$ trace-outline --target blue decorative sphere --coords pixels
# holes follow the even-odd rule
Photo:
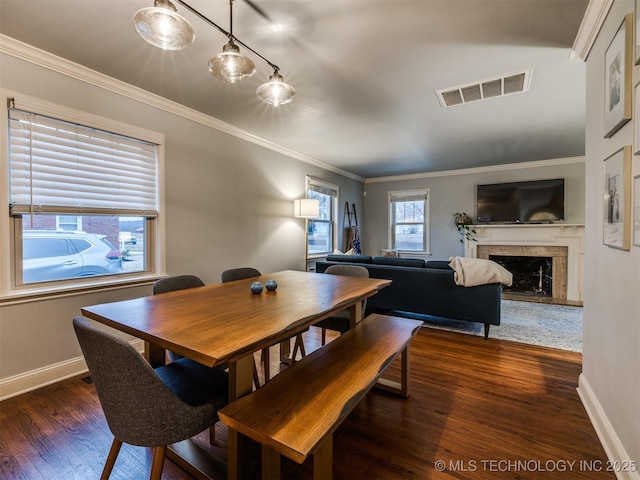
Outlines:
[[[262,292],[263,288],[263,287],[262,283],[258,282],[253,282],[250,287],[251,292],[255,294],[258,294]]]
[[[265,286],[268,291],[275,291],[277,288],[277,284],[276,280],[272,279],[266,281]]]

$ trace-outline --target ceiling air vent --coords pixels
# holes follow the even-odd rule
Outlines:
[[[436,95],[442,107],[445,108],[457,105],[524,92],[529,91],[531,70],[523,72],[509,75],[498,78],[495,78],[436,91]]]

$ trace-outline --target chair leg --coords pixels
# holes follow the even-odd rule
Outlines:
[[[266,384],[270,379],[270,350],[268,347],[262,349],[262,359],[264,375],[264,384]]]
[[[210,445],[214,445],[216,444],[215,437],[216,437],[215,430],[215,424],[209,427],[209,441]]]
[[[153,452],[152,464],[151,469],[150,480],[161,480],[167,445],[155,446]]]
[[[294,347],[291,358],[292,365],[296,360],[296,359],[298,351],[300,351],[302,359],[306,356],[306,353],[304,345],[304,341],[302,335],[303,334],[298,334],[296,337],[294,344]]]
[[[121,441],[116,438],[114,438],[100,479],[103,480],[108,480],[122,445],[122,441]]]
[[[326,343],[326,328],[322,328],[321,331],[321,344],[323,347]]]
[[[253,366],[253,379],[255,386],[256,390],[260,388],[260,382],[259,380],[257,368],[254,359]]]

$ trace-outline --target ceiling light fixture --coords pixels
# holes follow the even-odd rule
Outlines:
[[[284,82],[283,78],[279,73],[279,67],[238,39],[233,34],[233,17],[232,8],[233,0],[229,0],[230,12],[230,31],[228,32],[182,0],[173,0],[225,35],[230,40],[223,48],[223,52],[211,58],[208,64],[210,73],[217,78],[233,83],[249,77],[255,73],[255,64],[248,58],[240,54],[238,44],[248,50],[268,64],[274,70],[268,82],[259,86],[256,92],[258,96],[262,101],[271,105],[277,106],[291,102],[296,90],[290,85]],[[134,26],[139,35],[145,40],[154,46],[167,50],[176,50],[188,47],[194,42],[195,35],[189,22],[177,13],[175,6],[168,0],[155,0],[154,7],[144,8],[134,14]]]
[[[233,0],[229,0],[229,7],[230,29],[228,35],[229,41],[223,48],[223,52],[215,56],[210,58],[208,65],[210,73],[215,77],[232,83],[252,76],[255,72],[255,65],[250,59],[241,55],[238,46],[234,43],[233,28]]]
[[[257,95],[263,102],[276,106],[282,105],[291,102],[295,94],[295,90],[294,87],[284,82],[283,78],[279,73],[277,67],[269,78],[269,81],[259,86],[256,91]]]
[[[142,8],[135,13],[133,19],[135,29],[140,36],[149,43],[159,48],[166,50],[180,50],[188,47],[195,41],[195,34],[192,27],[188,21],[178,13],[176,7],[168,0],[155,0],[153,7]]]

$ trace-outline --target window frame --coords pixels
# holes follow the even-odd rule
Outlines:
[[[7,106],[0,120],[0,144],[5,146],[0,151],[0,168],[3,172],[0,189],[0,231],[0,303],[9,303],[27,296],[33,298],[53,296],[76,291],[80,291],[146,282],[156,278],[164,272],[166,263],[164,241],[165,235],[164,206],[164,171],[165,139],[164,134],[60,105],[5,89],[0,89],[1,94]],[[22,284],[21,268],[17,268],[22,261],[22,216],[10,216],[9,193],[9,128],[8,111],[14,102],[19,109],[100,130],[137,139],[157,145],[157,218],[145,217],[146,269],[143,271],[74,279],[66,279],[62,281]],[[65,214],[82,216],[82,212]]]
[[[337,215],[338,209],[339,187],[338,185],[313,177],[308,176],[306,178],[305,198],[309,198],[310,187],[315,186],[324,189],[335,191],[335,196],[332,196],[330,217],[330,220],[322,220],[309,218],[306,227],[308,230],[312,224],[317,222],[322,223],[328,223],[330,227],[330,233],[331,243],[330,250],[325,252],[318,252],[310,253],[310,243],[311,239],[309,235],[306,246],[309,259],[323,258],[335,251],[338,240],[337,235]]]
[[[390,249],[396,250],[400,253],[409,253],[415,255],[430,255],[430,189],[421,189],[417,190],[388,191],[388,244]],[[396,249],[395,231],[397,223],[395,221],[394,204],[401,200],[397,199],[406,199],[403,201],[412,201],[419,200],[419,196],[424,196],[424,219],[422,223],[418,222],[413,222],[410,224],[423,225],[423,250]],[[401,222],[403,225],[407,222]]]

